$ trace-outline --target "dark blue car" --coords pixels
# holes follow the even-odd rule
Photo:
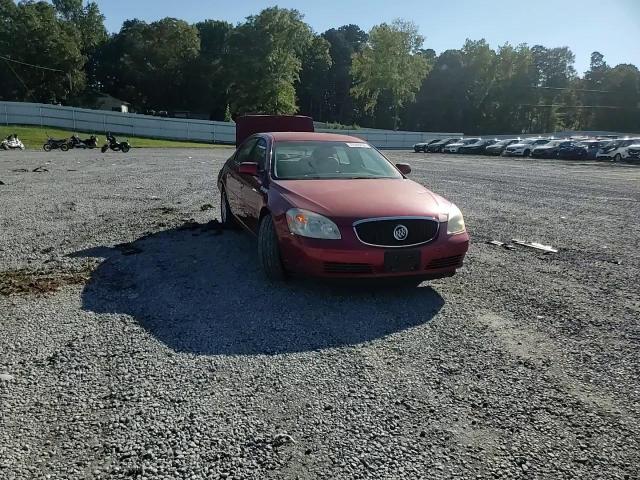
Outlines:
[[[563,143],[558,146],[556,154],[558,158],[562,159],[577,160],[584,159],[588,158],[588,148],[583,143],[573,142],[569,142],[567,143]]]

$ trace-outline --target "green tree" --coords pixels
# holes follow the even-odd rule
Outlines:
[[[185,68],[185,78],[183,90],[183,98],[185,105],[189,110],[208,114],[211,119],[222,120],[225,116],[225,110],[228,104],[228,91],[230,83],[227,69],[232,68],[228,61],[229,39],[233,31],[233,27],[230,23],[213,20],[206,20],[195,25],[200,39],[200,54],[187,64]]]
[[[303,17],[298,11],[274,7],[263,10],[259,15],[248,17],[244,23],[237,26],[231,36],[229,48],[230,67],[228,71],[231,82],[229,90],[229,102],[233,114],[252,113],[289,114],[297,112],[295,84],[299,81],[304,54],[312,43],[314,36],[309,26],[303,21]]]
[[[351,24],[342,26],[337,29],[330,29],[323,33],[322,37],[330,43],[329,53],[331,58],[331,66],[327,74],[326,85],[327,95],[326,104],[327,108],[325,120],[345,124],[353,124],[358,115],[350,92],[352,85],[351,68],[353,55],[361,50],[368,38],[368,34],[355,25]]]
[[[200,42],[197,28],[181,20],[170,18],[166,18],[149,24],[138,20],[126,21],[120,32],[108,41],[97,55],[98,77],[105,91],[130,102],[137,108],[165,110],[188,108],[184,93],[187,67],[199,56]]]
[[[354,54],[351,72],[354,79],[354,85],[351,90],[353,96],[364,101],[365,111],[387,114],[392,116],[394,130],[398,127],[400,109],[408,102],[414,99],[428,70],[427,60],[419,52],[425,39],[418,33],[416,24],[396,19],[392,24],[383,24],[373,27],[369,34],[368,42],[360,52]],[[388,100],[389,112],[380,112],[380,104],[383,99]]]
[[[53,6],[45,2],[21,2],[16,5],[9,1],[3,0],[0,4],[0,44],[3,54],[11,59],[36,65],[41,68],[5,61],[0,76],[1,82],[0,95],[2,99],[50,102],[56,102],[64,100],[83,91],[86,79],[84,70],[85,58],[82,54],[82,47],[80,34],[74,26],[59,19]]]
[[[329,52],[330,44],[322,36],[315,36],[303,56],[303,66],[300,73],[300,80],[297,84],[297,95],[299,100],[301,113],[308,115],[320,121],[325,119],[329,109],[327,84],[329,69],[331,65],[331,57]]]

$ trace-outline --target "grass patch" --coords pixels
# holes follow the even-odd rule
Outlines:
[[[47,141],[47,135],[57,139],[65,138],[69,138],[74,132],[57,128],[33,126],[0,125],[0,138],[3,139],[10,135],[16,133],[27,149],[42,149],[43,144]],[[208,143],[166,140],[162,139],[155,139],[115,134],[117,138],[122,140],[127,139],[134,148],[207,148],[222,147],[225,145],[216,145]],[[84,138],[93,134],[98,137],[98,145],[102,146],[106,141],[104,133],[86,132],[76,132],[79,137]]]

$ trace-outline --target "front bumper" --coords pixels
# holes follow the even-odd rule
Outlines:
[[[287,230],[278,232],[282,259],[287,271],[310,276],[328,278],[382,278],[409,277],[429,279],[448,277],[453,275],[462,264],[469,245],[469,237],[467,233],[449,236],[446,232],[446,224],[440,224],[445,228],[441,228],[437,238],[431,242],[422,246],[397,249],[380,247],[373,247],[362,244],[354,236],[337,240],[320,240],[306,238],[290,234]],[[385,251],[394,251],[409,250],[419,250],[421,255],[420,269],[408,272],[391,272],[385,271],[384,263]]]
[[[535,151],[535,150],[531,152],[531,157],[536,158],[543,158],[547,159],[556,158],[556,152],[554,151]]]
[[[501,154],[504,156],[524,156],[524,150],[518,150],[510,151],[506,150]]]

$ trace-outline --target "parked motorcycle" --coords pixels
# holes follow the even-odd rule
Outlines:
[[[7,138],[0,143],[0,147],[4,150],[24,150],[25,148],[24,144],[18,139],[17,134],[13,134],[8,136]]]
[[[130,144],[126,141],[119,142],[111,133],[107,133],[107,142],[101,149],[102,153],[106,153],[110,149],[114,151],[121,151],[126,153],[131,149]]]
[[[86,139],[82,140],[77,135],[72,135],[68,143],[68,148],[72,148],[93,149],[97,147],[97,138],[93,135]]]
[[[69,148],[68,143],[68,139],[54,139],[49,137],[47,141],[43,146],[43,148],[46,152],[50,152],[52,150],[56,149],[60,149],[63,151],[67,151]]]

